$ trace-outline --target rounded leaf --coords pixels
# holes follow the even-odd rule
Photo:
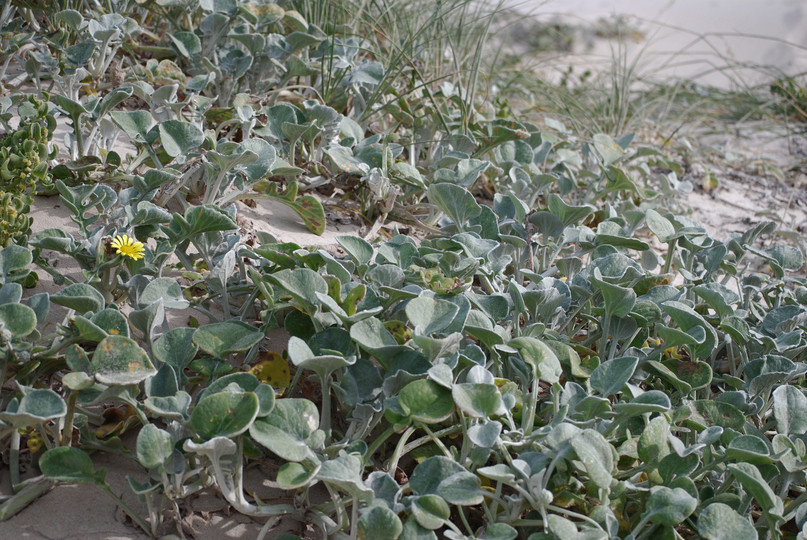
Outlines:
[[[774,461],[770,454],[770,450],[767,443],[758,437],[753,435],[739,435],[730,442],[725,452],[727,457],[739,462],[758,464],[770,463]]]
[[[669,423],[664,416],[660,415],[651,420],[645,427],[639,439],[637,447],[637,453],[640,459],[646,462],[656,464],[670,453],[669,443],[670,429]]]
[[[100,292],[91,286],[84,283],[74,283],[61,290],[57,293],[50,296],[50,300],[54,303],[74,310],[83,314],[90,311],[97,312],[103,309],[105,305],[104,299]]]
[[[653,489],[651,495],[646,504],[646,513],[653,522],[668,526],[674,526],[681,523],[694,512],[698,504],[698,500],[689,494],[684,489],[680,488],[671,489],[667,487],[660,486]]]
[[[287,490],[297,489],[306,486],[313,479],[320,469],[320,464],[312,465],[311,462],[304,463],[288,462],[281,466],[278,471],[276,482],[279,488]]]
[[[264,177],[271,169],[276,159],[276,149],[266,141],[260,138],[250,138],[241,143],[242,147],[252,152],[257,155],[258,159],[254,162],[245,166],[244,170],[250,180],[256,181]]]
[[[433,381],[425,379],[418,379],[408,384],[400,391],[398,396],[399,404],[407,416],[414,420],[426,423],[435,423],[445,420],[452,414],[454,407],[451,390],[447,389]]]
[[[461,186],[447,183],[434,183],[429,186],[428,193],[429,201],[439,207],[454,223],[459,230],[463,231],[467,222],[480,214],[483,210],[474,197],[468,190]]]
[[[419,463],[415,468],[410,478],[410,487],[413,493],[417,495],[436,494],[440,485],[445,479],[462,472],[468,472],[461,465],[452,459],[442,456],[432,456]]]
[[[139,302],[141,308],[147,306],[162,298],[164,307],[176,309],[183,309],[189,306],[189,302],[183,297],[182,290],[179,284],[175,279],[167,277],[163,277],[155,279],[147,284],[140,295]]]
[[[240,321],[233,320],[219,323],[210,324],[197,329],[192,338],[194,344],[198,345],[201,349],[215,357],[222,358],[230,354],[248,349],[263,339],[264,334],[258,329]]]
[[[192,328],[176,328],[167,332],[155,341],[152,348],[153,355],[158,360],[173,367],[180,372],[191,362],[195,356],[198,348],[192,339],[196,330]]]
[[[292,270],[286,269],[266,276],[273,284],[281,288],[292,296],[295,301],[305,306],[320,304],[316,293],[328,294],[328,286],[324,278],[319,274],[309,268],[296,268]]]
[[[773,393],[773,409],[776,420],[778,431],[781,433],[791,435],[801,435],[807,432],[807,398],[801,390],[794,386],[790,385],[786,385],[778,387]]]
[[[0,305],[0,329],[8,330],[13,337],[23,337],[33,332],[36,327],[37,321],[36,312],[26,305],[14,303]]]
[[[505,523],[491,523],[487,527],[485,536],[486,540],[513,540],[518,537],[518,532],[511,526]]]
[[[493,448],[498,441],[502,430],[502,425],[499,421],[491,420],[484,423],[471,426],[468,430],[468,438],[476,445],[483,448]]]
[[[418,524],[427,529],[434,530],[439,529],[450,517],[450,508],[447,502],[437,495],[424,495],[416,498],[412,503],[411,511]]]
[[[275,400],[275,405],[270,414],[255,421],[250,429],[250,434],[254,440],[285,460],[299,462],[308,459],[317,459],[307,444],[310,436],[317,430],[319,423],[319,412],[315,404],[306,399],[293,398]]]
[[[483,503],[483,497],[481,487],[481,481],[478,476],[467,471],[461,471],[442,480],[437,488],[437,492],[443,499],[452,504],[456,505],[471,506]]]
[[[490,417],[504,414],[505,410],[503,406],[502,396],[496,384],[466,383],[453,385],[452,394],[455,404],[468,415],[475,417]]]
[[[451,323],[458,312],[458,306],[450,302],[422,296],[411,300],[407,304],[405,310],[406,314],[410,321],[414,326],[416,333],[427,336],[433,333],[439,332],[447,327]]]
[[[192,399],[188,393],[180,390],[174,396],[166,397],[149,397],[145,400],[144,404],[148,410],[157,415],[170,420],[185,421],[189,418],[189,409]]]
[[[141,142],[145,141],[146,136],[153,124],[153,117],[149,111],[139,110],[134,111],[112,111],[110,115],[113,121],[128,135],[130,139]]]
[[[508,345],[519,349],[524,360],[536,370],[536,375],[542,380],[551,383],[558,382],[562,373],[562,367],[555,353],[543,342],[535,338],[527,336],[522,336],[509,341]]]
[[[335,458],[323,462],[317,475],[317,478],[327,483],[337,487],[367,503],[371,501],[373,497],[373,491],[365,485],[362,478],[363,461],[355,454],[344,454]]]
[[[57,419],[66,415],[67,409],[65,402],[58,394],[49,389],[27,389],[17,408],[14,412],[5,411],[0,414],[0,419],[10,423],[17,427],[22,427]]]
[[[602,489],[609,489],[613,479],[612,474],[614,467],[614,449],[600,433],[592,429],[586,429],[579,433],[569,441],[585,467],[592,481]]]
[[[612,395],[620,392],[625,385],[631,378],[638,364],[638,357],[626,356],[601,363],[592,373],[590,379],[590,383],[592,387],[603,395]]]
[[[197,436],[204,440],[208,440],[217,437],[225,437],[232,438],[248,430],[258,415],[259,403],[256,394],[252,392],[221,392],[206,397],[200,401],[191,414],[190,424]]]
[[[729,506],[722,503],[712,503],[699,514],[697,524],[698,533],[706,540],[733,540],[744,539],[753,540],[758,539],[758,534],[754,526]]]
[[[669,220],[654,210],[649,208],[646,213],[646,222],[648,227],[659,239],[662,243],[668,243],[676,233],[675,228]]]
[[[620,413],[632,416],[638,415],[650,412],[667,412],[671,407],[671,402],[668,396],[659,390],[650,390],[643,393],[627,403],[618,403],[614,405],[614,409]]]
[[[133,340],[124,336],[111,335],[102,340],[93,354],[91,368],[96,380],[104,384],[113,385],[125,385],[136,384],[153,375],[157,372],[145,351]]]
[[[204,141],[204,135],[198,127],[188,122],[177,120],[167,120],[159,124],[160,138],[164,149],[169,156],[174,157],[187,153],[191,150],[198,147]]]
[[[729,470],[738,481],[754,498],[765,511],[769,510],[782,503],[762,476],[757,467],[749,463],[737,463],[727,465]]]
[[[94,380],[86,373],[82,371],[77,372],[72,372],[65,374],[62,378],[62,383],[68,388],[75,391],[84,390],[91,387],[95,384]]]
[[[0,251],[0,272],[6,281],[10,281],[22,272],[26,270],[33,260],[33,256],[30,249],[15,244],[11,244]]]
[[[598,276],[597,284],[602,292],[605,310],[607,315],[618,317],[625,317],[629,314],[636,302],[636,293],[631,289],[602,281],[597,269],[594,274]]]
[[[91,322],[107,334],[114,335],[122,335],[126,337],[130,337],[129,324],[127,319],[121,312],[116,309],[107,308],[100,311],[91,318]]]
[[[694,400],[689,403],[692,413],[686,421],[692,423],[698,426],[707,427],[714,425],[724,428],[731,428],[737,430],[742,430],[746,420],[745,415],[738,409],[729,403],[711,400]]]
[[[73,447],[56,447],[46,451],[39,460],[39,467],[45,477],[52,480],[65,482],[94,483],[96,480],[91,459],[84,451]]]
[[[358,526],[359,534],[359,538],[367,540],[395,540],[400,536],[403,531],[403,525],[397,514],[385,506],[374,506],[360,518]]]
[[[174,449],[174,445],[170,434],[154,425],[155,424],[148,424],[142,428],[137,437],[136,450],[138,459],[143,466],[147,468],[154,468],[163,465],[168,458],[172,455]]]
[[[372,259],[374,251],[372,245],[362,238],[355,236],[339,236],[335,238],[347,255],[359,266],[365,265],[369,264]]]

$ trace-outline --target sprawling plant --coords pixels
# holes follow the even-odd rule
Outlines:
[[[12,492],[0,505],[0,520],[13,515],[58,481],[93,484],[113,498],[145,533],[156,536],[181,525],[182,499],[212,487],[238,512],[275,523],[281,516],[314,524],[322,537],[333,538],[703,538],[804,537],[807,518],[804,365],[807,284],[800,275],[804,255],[767,221],[719,241],[678,211],[675,196],[692,186],[675,176],[680,166],[655,149],[633,146],[633,136],[579,138],[551,118],[542,127],[479,103],[476,90],[487,21],[470,3],[447,2],[413,14],[399,2],[248,2],[237,0],[111,2],[114,13],[77,1],[56,13],[33,2],[15,2],[0,13],[3,70],[21,58],[5,30],[17,24],[35,36],[22,67],[38,88],[48,80],[56,93],[0,99],[0,119],[8,133],[0,143],[0,240],[0,442],[7,450]],[[240,229],[238,201],[265,197],[287,204],[318,235],[326,228],[325,208],[315,189],[364,218],[370,234],[338,237],[338,251],[307,247]],[[128,479],[142,506],[126,505],[93,463],[92,451],[120,451],[127,431],[143,473]],[[56,192],[78,230],[45,229],[28,238],[30,195],[42,187]],[[282,502],[262,499],[244,486],[247,475],[256,474],[285,493]],[[60,290],[25,295],[37,269],[49,273]],[[63,160],[50,145],[58,114],[68,129]],[[281,354],[269,352],[269,340],[281,326],[289,336]],[[39,476],[21,474],[23,458],[38,462]],[[58,260],[71,259],[79,271],[63,276]],[[268,474],[253,464],[268,461],[275,465]],[[444,46],[449,58],[428,56]],[[369,242],[391,220],[387,235]]]

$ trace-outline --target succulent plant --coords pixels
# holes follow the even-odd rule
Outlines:
[[[32,95],[17,108],[20,118],[19,126],[11,133],[0,140],[0,246],[6,247],[11,241],[24,242],[30,229],[31,219],[27,216],[32,200],[32,195],[37,189],[53,187],[48,160],[55,158],[58,149],[51,145],[52,134],[56,126],[56,120],[50,112],[46,96],[44,102]]]
[[[20,243],[27,234],[30,229],[31,219],[27,214],[30,209],[30,202],[27,197],[16,196],[12,193],[0,192],[0,247],[6,247],[13,241]]]

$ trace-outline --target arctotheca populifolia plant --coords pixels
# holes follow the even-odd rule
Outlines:
[[[26,52],[0,51],[33,85],[34,97],[0,99],[0,120],[23,126],[2,140],[2,177],[27,198],[42,190],[57,194],[76,227],[30,231],[26,219],[9,226],[0,256],[0,440],[6,449],[11,491],[0,501],[0,519],[9,519],[57,483],[87,483],[107,493],[147,535],[183,534],[184,501],[206,489],[218,494],[236,511],[260,519],[265,533],[284,519],[312,525],[317,537],[374,539],[795,538],[807,537],[805,350],[807,299],[798,234],[767,221],[719,240],[678,210],[677,195],[693,187],[677,176],[681,164],[630,136],[578,136],[550,117],[539,125],[517,117],[504,102],[482,103],[480,72],[490,13],[471,2],[262,2],[207,1],[51,6],[11,3],[0,12],[0,40],[25,32]],[[284,203],[313,233],[322,234],[328,211],[349,210],[381,237],[338,236],[338,250],[306,247],[242,228],[243,201]],[[142,468],[127,479],[138,503],[127,503],[94,460],[101,451],[126,456]],[[56,291],[25,290],[38,271],[51,275]],[[69,130],[60,159],[51,143],[55,121]]]

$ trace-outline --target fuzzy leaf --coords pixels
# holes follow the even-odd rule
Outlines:
[[[12,337],[25,337],[35,330],[37,323],[36,312],[26,305],[14,303],[0,305],[0,330],[5,330],[11,333]]]
[[[471,193],[466,189],[457,185],[446,183],[437,183],[430,186],[428,190],[428,196],[429,200],[444,212],[454,223],[459,231],[463,231],[468,221],[481,214],[482,210]]]
[[[64,288],[50,297],[52,302],[62,306],[67,307],[83,314],[90,311],[97,312],[103,309],[105,305],[104,299],[100,292],[91,286],[84,283],[74,283]]]
[[[709,505],[698,515],[697,524],[698,533],[706,540],[732,540],[745,539],[754,540],[758,539],[758,533],[750,521],[740,515],[728,505],[716,502]]]
[[[268,416],[256,420],[250,429],[250,434],[255,441],[264,446],[281,458],[289,461],[300,462],[306,460],[316,460],[316,457],[308,445],[308,441],[319,425],[319,413],[317,407],[311,402],[305,399],[295,398],[277,399],[274,409]]]
[[[173,452],[174,445],[170,434],[153,424],[146,424],[138,434],[136,446],[136,450],[138,459],[143,466],[147,468],[155,468],[163,465]]]
[[[598,432],[591,429],[587,429],[574,436],[569,442],[584,465],[592,481],[602,489],[608,490],[613,479],[612,474],[614,467],[614,450],[605,438]]]
[[[626,356],[601,363],[591,374],[590,381],[592,388],[604,395],[613,395],[620,392],[633,375],[639,362],[637,357]]]
[[[168,120],[160,123],[158,127],[163,148],[169,156],[174,157],[181,155],[186,155],[192,150],[200,146],[204,140],[204,136],[201,130],[196,126],[188,122],[177,120]]]
[[[208,396],[201,400],[192,412],[190,424],[198,437],[207,440],[217,437],[225,437],[232,438],[248,430],[258,415],[259,403],[256,394],[252,392],[220,392]]]
[[[113,385],[125,385],[136,384],[153,375],[157,372],[145,351],[133,340],[124,336],[110,335],[101,341],[93,354],[91,367],[96,380],[104,384]]]
[[[680,488],[671,489],[663,486],[659,486],[651,489],[651,495],[646,504],[645,511],[645,516],[650,518],[653,522],[668,526],[675,526],[681,523],[694,512],[698,504],[698,500],[687,493],[684,489]]]
[[[385,506],[374,506],[360,518],[358,526],[359,538],[366,540],[395,540],[400,536],[403,531],[403,525],[397,514]]]
[[[773,393],[773,409],[779,433],[790,435],[801,435],[807,432],[807,398],[801,390],[794,386],[788,385],[778,387]]]
[[[249,349],[263,339],[264,335],[259,329],[237,320],[233,320],[203,326],[194,333],[192,339],[193,343],[206,352],[217,358],[225,358],[227,355]]]
[[[72,447],[61,446],[53,448],[45,452],[39,460],[39,467],[46,478],[57,481],[77,483],[96,483],[96,478],[92,462],[89,456],[82,450]]]

